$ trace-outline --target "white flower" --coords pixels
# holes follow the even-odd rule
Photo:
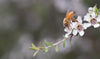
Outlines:
[[[73,25],[73,29],[74,27],[73,31],[73,35],[77,35],[79,33],[80,36],[83,36],[84,34],[84,28],[82,22],[82,17],[80,16],[77,17],[78,22],[74,22],[72,23]]]
[[[99,13],[97,7],[95,6],[93,7],[89,7],[88,9],[88,13],[85,15],[83,20],[89,22],[87,23],[82,23],[83,21],[82,22],[82,17],[80,16],[78,16],[76,20],[79,22],[75,22],[71,21],[70,27],[67,27],[63,30],[68,33],[65,34],[65,37],[67,37],[71,34],[76,35],[79,33],[80,36],[83,36],[85,32],[83,31],[86,29],[91,26],[94,26],[92,27],[96,28],[100,26],[99,22],[100,24],[100,15],[97,14]]]
[[[88,10],[89,13],[95,12],[95,6],[93,7],[89,7]]]
[[[85,30],[86,29],[88,28],[87,27],[93,26],[95,28],[99,27],[100,25],[98,22],[100,22],[100,15],[97,15],[97,17],[95,12],[96,6],[92,7],[89,7],[88,12],[90,13],[87,13],[84,17],[84,21],[87,21],[89,23],[84,23],[85,28],[86,26]]]
[[[88,23],[86,23],[83,25],[89,27],[92,26],[95,28],[99,27],[100,26],[98,22],[100,22],[100,16],[99,14],[96,18],[96,15],[93,11],[91,14],[87,13],[84,17],[84,21],[88,21]]]
[[[88,9],[88,13],[86,13],[90,16],[89,17],[95,18],[96,16],[95,12],[96,6],[92,7],[89,7]]]

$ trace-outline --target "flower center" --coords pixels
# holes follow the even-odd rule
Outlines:
[[[83,26],[82,25],[78,25],[77,28],[79,31],[83,30]]]
[[[96,24],[97,22],[98,21],[94,18],[93,19],[92,18],[90,22],[92,23],[90,24]]]

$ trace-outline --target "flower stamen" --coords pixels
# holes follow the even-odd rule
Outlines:
[[[77,28],[80,32],[81,31],[83,30],[83,26],[82,25],[78,25]]]
[[[94,18],[93,18],[90,20],[91,24],[96,24],[97,22],[98,21]]]

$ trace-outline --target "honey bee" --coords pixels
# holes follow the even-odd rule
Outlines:
[[[73,16],[75,15],[75,12],[73,11],[69,12],[68,10],[66,16],[63,21],[63,25],[64,27],[68,27],[69,28],[72,21],[72,20],[78,22]]]

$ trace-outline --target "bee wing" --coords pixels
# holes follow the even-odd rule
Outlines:
[[[66,15],[67,18],[69,11],[69,10],[68,8]]]
[[[66,15],[69,13],[69,9],[68,8]]]

